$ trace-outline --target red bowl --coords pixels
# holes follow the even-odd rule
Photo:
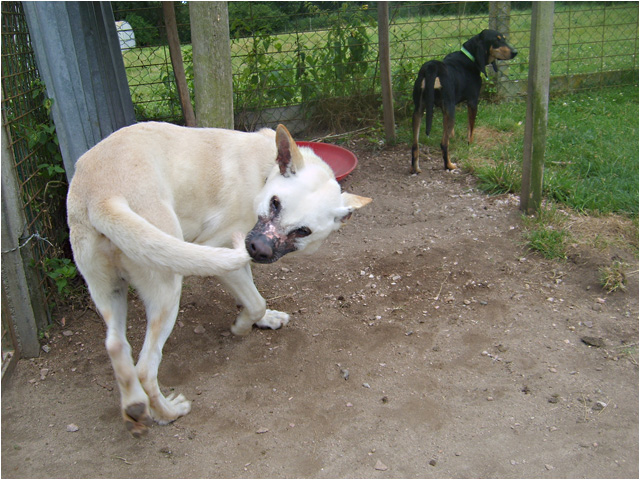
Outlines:
[[[354,170],[358,163],[357,158],[351,151],[336,145],[324,143],[315,142],[297,141],[298,146],[311,148],[314,152],[317,155],[331,167],[335,175],[337,182],[343,179]]]

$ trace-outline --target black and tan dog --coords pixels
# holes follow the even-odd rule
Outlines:
[[[494,30],[483,30],[481,33],[466,41],[460,51],[448,54],[442,61],[432,60],[425,63],[421,68],[414,86],[413,95],[414,100],[412,162],[411,173],[420,173],[419,160],[419,133],[421,120],[426,109],[426,135],[430,134],[432,123],[434,105],[442,109],[443,115],[443,135],[441,146],[445,169],[453,170],[457,167],[449,160],[449,139],[453,136],[455,121],[455,106],[465,100],[468,108],[468,143],[472,142],[475,121],[481,85],[481,74],[486,75],[486,65],[491,64],[497,73],[496,60],[508,60],[517,56],[517,50],[507,43],[504,35]]]

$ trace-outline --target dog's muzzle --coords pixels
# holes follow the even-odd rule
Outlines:
[[[246,237],[245,243],[248,253],[255,262],[262,263],[270,263],[274,261],[274,251],[270,242],[266,235],[262,234],[251,235],[251,234]]]
[[[273,224],[263,219],[259,219],[255,226],[247,235],[245,239],[245,245],[248,252],[254,262],[258,263],[267,264],[275,262],[285,255],[296,250],[294,240],[285,235],[279,235]]]

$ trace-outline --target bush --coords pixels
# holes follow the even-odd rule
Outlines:
[[[125,20],[130,24],[134,32],[137,47],[155,45],[160,43],[160,36],[157,28],[149,23],[149,22],[142,17],[134,13],[128,13]]]

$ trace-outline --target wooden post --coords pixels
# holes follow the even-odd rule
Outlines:
[[[532,2],[532,22],[530,46],[530,58],[527,97],[527,106],[525,130],[522,181],[520,204],[521,210],[528,214],[537,212],[541,204],[543,182],[544,160],[548,114],[549,84],[552,43],[554,2]]]
[[[1,171],[2,223],[1,234],[2,256],[2,311],[4,316],[8,313],[12,323],[17,342],[17,348],[19,355],[26,358],[37,357],[39,353],[38,329],[46,326],[48,321],[44,298],[37,282],[29,272],[31,262],[33,258],[26,247],[28,240],[24,238],[26,221],[19,189],[9,145],[9,137],[4,126],[1,130]],[[8,305],[6,309],[4,303],[5,297]]]
[[[382,1],[378,3],[378,27],[379,49],[381,80],[381,85],[383,105],[383,113],[386,143],[395,142],[395,125],[390,63],[389,21],[389,17],[388,2]]]
[[[510,33],[511,1],[489,1],[489,28],[500,32],[508,37]],[[515,87],[518,85],[508,80],[508,75],[510,66],[509,62],[505,62],[500,65],[500,71],[495,73],[491,67],[487,69],[489,76],[493,78],[495,83],[497,96],[502,99],[515,95]]]
[[[232,70],[227,2],[215,1],[203,1],[201,2],[189,2],[189,6],[192,35],[196,121],[199,127],[233,128],[234,124],[233,109],[233,93]]]
[[[196,126],[195,116],[188,89],[181,50],[173,1],[163,1],[162,4],[164,19],[166,28],[171,60],[177,87],[180,102],[186,126],[192,127]]]

